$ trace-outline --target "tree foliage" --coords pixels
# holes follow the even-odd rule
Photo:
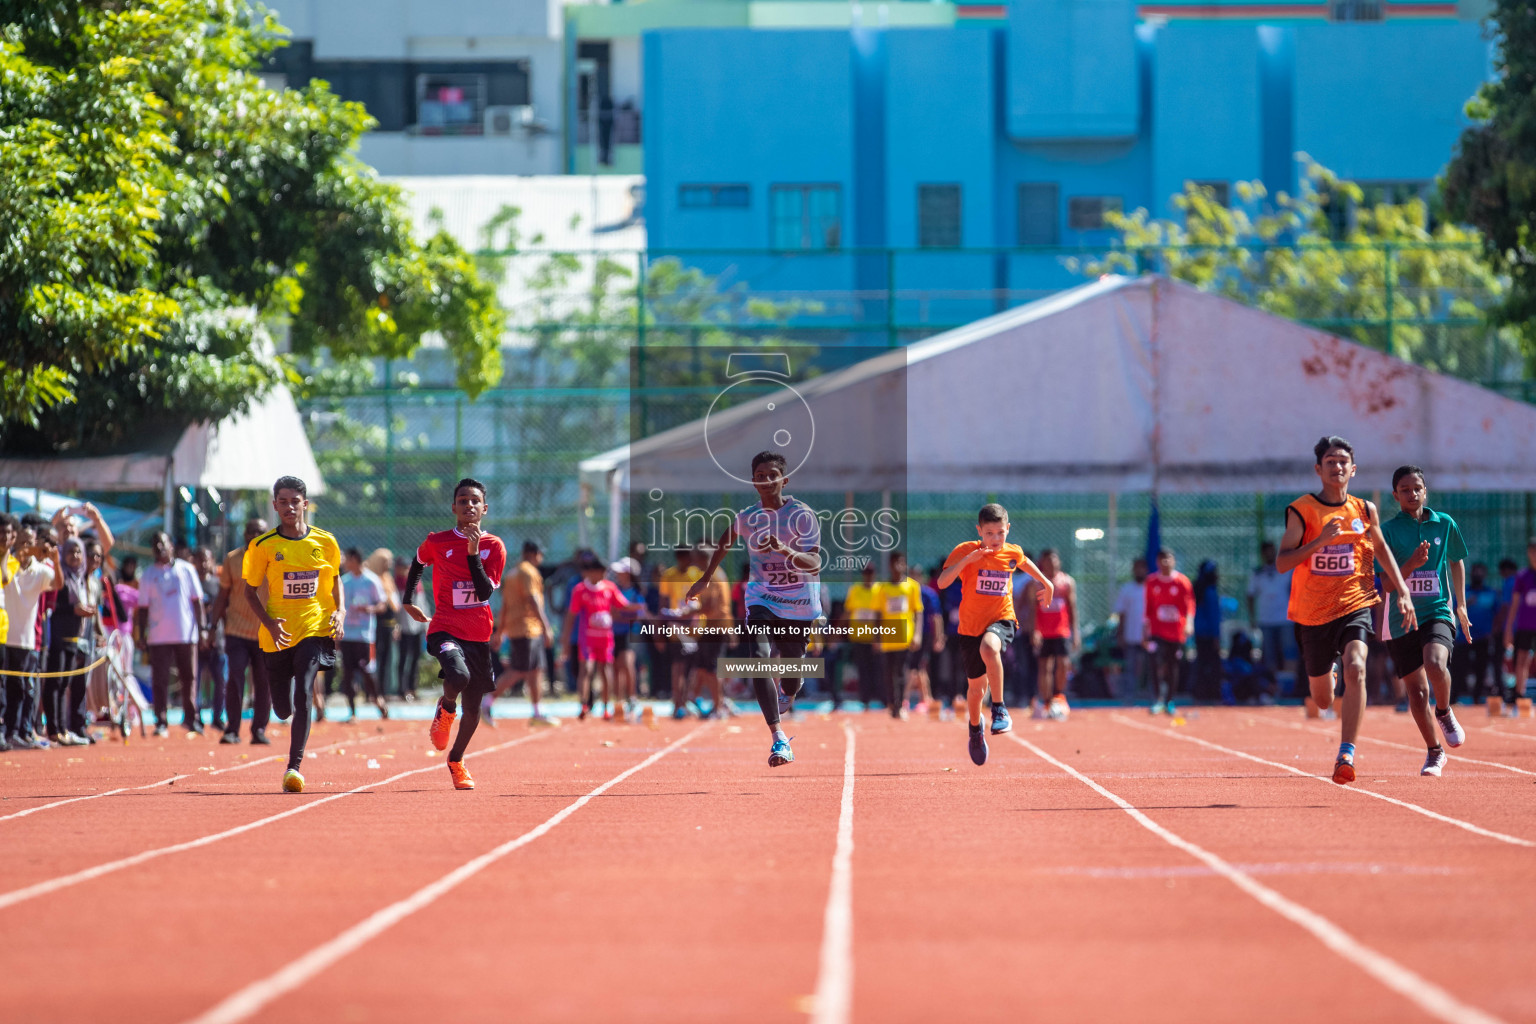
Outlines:
[[[0,0],[0,382],[0,427],[11,450],[103,449],[236,411],[295,370],[274,352],[265,325],[286,320],[293,354],[406,357],[428,332],[439,332],[456,358],[459,383],[471,396],[498,381],[502,314],[470,256],[444,232],[417,244],[397,190],[381,183],[350,151],[371,122],[362,106],[339,100],[322,81],[295,90],[271,91],[254,71],[281,41],[282,30],[264,8],[244,0]]]
[[[1501,321],[1518,328],[1530,358],[1536,362],[1536,7],[1527,0],[1496,0],[1490,20],[1499,37],[1496,78],[1484,84],[1467,106],[1467,114],[1476,123],[1464,131],[1441,183],[1447,210],[1458,219],[1479,229],[1486,253],[1493,265],[1509,276],[1510,286],[1497,313]]]
[[[1154,270],[1282,316],[1310,323],[1445,372],[1483,379],[1492,373],[1485,309],[1504,294],[1502,278],[1482,258],[1478,233],[1450,223],[1430,224],[1430,207],[1419,197],[1403,203],[1367,202],[1364,189],[1305,158],[1299,194],[1278,193],[1271,201],[1261,182],[1238,183],[1237,202],[1230,207],[1219,202],[1209,188],[1190,183],[1173,201],[1181,219],[1155,219],[1142,208],[1130,214],[1109,214],[1106,219],[1121,235],[1117,249],[1101,259],[1080,261],[1076,268],[1089,275]],[[1261,205],[1267,212],[1249,213]]]

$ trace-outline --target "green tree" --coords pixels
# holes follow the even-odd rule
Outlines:
[[[1143,209],[1106,217],[1121,236],[1114,250],[1101,259],[1078,261],[1075,267],[1088,275],[1155,270],[1276,314],[1315,325],[1437,370],[1477,379],[1488,379],[1500,371],[1498,338],[1491,345],[1485,310],[1502,296],[1504,285],[1497,272],[1482,259],[1478,233],[1450,223],[1430,224],[1430,207],[1419,197],[1400,204],[1367,201],[1366,191],[1306,158],[1298,195],[1276,194],[1261,215],[1247,211],[1269,199],[1261,182],[1238,183],[1236,204],[1223,206],[1209,188],[1190,183],[1172,202],[1182,219],[1155,219]]]
[[[1510,285],[1496,314],[1500,322],[1517,328],[1529,359],[1536,365],[1536,9],[1526,0],[1495,0],[1490,20],[1499,34],[1496,78],[1484,84],[1467,106],[1467,114],[1475,123],[1464,131],[1441,183],[1448,213],[1480,230],[1484,249],[1490,262],[1509,277]]]
[[[272,91],[253,71],[281,40],[282,30],[264,8],[244,0],[0,0],[0,383],[0,430],[10,450],[102,450],[236,412],[279,380],[297,381],[291,360],[276,355],[266,325],[283,324],[294,356],[408,356],[428,332],[438,332],[456,358],[458,382],[472,396],[499,380],[502,313],[471,257],[445,233],[414,242],[401,197],[350,154],[357,139],[372,123],[361,106],[341,101],[320,81],[298,90]]]

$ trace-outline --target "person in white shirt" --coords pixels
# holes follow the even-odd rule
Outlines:
[[[140,603],[137,615],[138,642],[147,649],[151,671],[158,736],[168,735],[167,711],[171,669],[174,664],[181,687],[183,723],[188,732],[201,734],[202,730],[197,700],[196,649],[204,622],[201,583],[193,566],[186,561],[174,559],[172,541],[163,531],[154,535],[152,544],[155,562],[141,573],[139,588]]]
[[[1137,558],[1132,563],[1133,581],[1124,583],[1117,596],[1113,611],[1118,617],[1117,640],[1122,652],[1123,666],[1120,698],[1130,699],[1140,692],[1145,681],[1145,580],[1148,574],[1148,567],[1145,558]]]
[[[63,585],[62,571],[56,556],[51,564],[44,560],[54,551],[51,537],[38,533],[34,526],[23,524],[8,533],[15,538],[11,549],[15,557],[7,557],[9,581],[4,585],[4,601],[7,622],[3,663],[8,672],[35,673],[40,671],[36,624],[39,601],[44,592],[59,590]],[[35,735],[35,715],[38,696],[38,680],[32,675],[5,677],[6,701],[4,723],[4,742],[8,749],[46,748],[49,744]]]
[[[1279,573],[1276,567],[1276,545],[1265,541],[1261,546],[1262,565],[1252,573],[1247,590],[1247,598],[1250,623],[1259,635],[1264,664],[1276,672],[1283,671],[1286,663],[1285,652],[1285,631],[1289,623],[1289,603],[1291,584],[1291,572]]]

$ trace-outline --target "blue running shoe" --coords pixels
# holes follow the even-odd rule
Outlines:
[[[768,762],[770,767],[777,767],[794,761],[794,755],[788,739],[775,739],[772,745]]]
[[[781,718],[786,717],[794,710],[794,702],[780,687],[776,687],[778,711]]]
[[[1000,734],[1012,730],[1011,718],[1005,705],[998,703],[993,703],[991,710],[991,720],[990,729],[992,734]]]
[[[988,756],[988,748],[982,726],[978,724],[969,726],[969,754],[974,764],[978,766],[984,765]]]

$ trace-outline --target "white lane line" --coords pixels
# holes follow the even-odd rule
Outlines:
[[[1113,713],[1110,718],[1125,725],[1199,745],[1257,763],[1281,769],[1296,775],[1321,781],[1340,790],[1384,801],[1482,836],[1525,848],[1536,848],[1536,842],[1487,829],[1465,821],[1440,814],[1415,804],[1352,785],[1336,786],[1328,776],[1316,775],[1283,763],[1268,760],[1249,753],[1169,729],[1161,729],[1138,722]]]
[[[206,775],[213,776],[243,770],[274,761],[287,759],[287,753],[277,753],[258,759],[207,772]],[[358,746],[387,739],[392,735],[402,735],[402,734],[386,734],[363,737],[359,739],[338,741],[306,752],[321,753],[351,745]]]
[[[282,812],[216,833],[187,841],[153,849],[0,894],[0,910],[45,895],[171,854],[206,846],[306,812],[323,805],[359,793],[386,786],[398,780],[426,772],[444,770],[442,761],[429,766],[404,772],[342,792],[314,799]],[[466,757],[482,756],[550,734],[537,733],[467,754]]]
[[[1498,736],[1515,738],[1531,742],[1536,742],[1536,735],[1528,735],[1523,733],[1511,732],[1489,726],[1480,728],[1481,731]]]
[[[1451,748],[1447,748],[1447,754],[1450,760],[1497,768],[1510,772],[1530,776],[1536,776],[1536,772],[1499,762],[1474,759],[1459,753],[1451,753]],[[1318,736],[1332,736],[1332,730],[1309,728],[1299,723],[1278,721],[1268,717],[1259,718],[1272,726],[1289,728]],[[1401,750],[1417,752],[1425,749],[1409,745],[1365,735],[1360,739]]]
[[[75,803],[133,791],[140,791],[165,786],[192,776],[178,774],[163,780],[143,785],[119,788],[94,794],[58,800],[0,817],[0,822],[16,819],[47,810]],[[242,770],[280,759],[286,759],[287,754],[275,754],[267,757],[204,773],[208,777]],[[359,745],[387,738],[387,736],[372,736],[353,741],[343,741],[316,748],[317,753],[349,745]]]
[[[1450,1024],[1500,1024],[1500,1019],[1466,1003],[1386,955],[1368,947],[1327,918],[1269,888],[1219,856],[1187,840],[1149,818],[1130,803],[1011,731],[1009,736],[1042,759],[1069,774],[1121,808],[1139,824],[1175,848],[1184,851],[1276,913],[1306,930],[1333,952],[1347,960],[1430,1015]]]
[[[252,1015],[276,999],[297,988],[405,918],[426,907],[467,880],[515,851],[548,833],[595,798],[668,755],[710,726],[705,723],[575,800],[532,829],[471,860],[405,898],[379,910],[328,941],[292,961],[270,975],[246,986],[195,1018],[188,1024],[232,1024]]]
[[[125,787],[79,797],[62,799],[6,815],[0,818],[0,822],[16,819],[40,812],[74,803],[96,799],[126,792],[142,790],[164,786],[189,776],[176,775],[156,782],[139,786]]]
[[[843,787],[829,893],[824,915],[824,925],[812,1024],[846,1024],[851,1015],[853,971],[852,948],[852,900],[853,800],[855,781],[855,735],[846,720],[843,727],[846,739]]]

